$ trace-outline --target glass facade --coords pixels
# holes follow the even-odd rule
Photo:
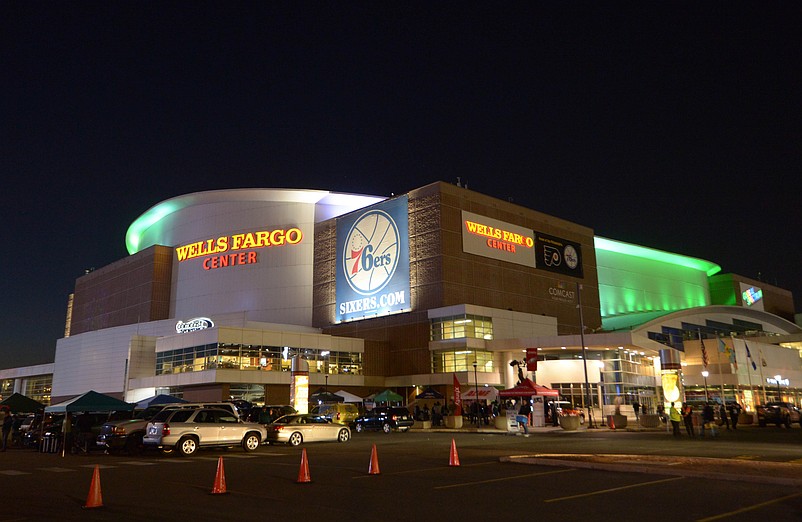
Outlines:
[[[52,374],[50,375],[43,375],[30,377],[26,379],[26,383],[24,395],[46,405],[50,405],[51,401],[52,379]]]
[[[474,370],[474,362],[476,362],[476,371],[484,373],[493,372],[495,367],[493,353],[488,351],[472,350],[459,350],[455,351],[442,351],[432,352],[432,373],[448,373]]]
[[[309,371],[323,373],[361,375],[363,368],[362,352],[337,352],[325,350],[300,348],[246,345],[226,343],[211,344],[184,348],[157,353],[156,375],[218,369],[226,369],[281,372],[290,371],[292,357],[299,356],[309,364]]]
[[[460,315],[431,319],[430,328],[430,340],[435,341],[454,339],[467,338],[484,339],[488,340],[493,339],[493,330],[492,319],[489,317],[478,316],[469,314],[462,314]]]

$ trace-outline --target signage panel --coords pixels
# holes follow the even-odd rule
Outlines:
[[[408,221],[408,197],[404,195],[361,210],[337,220],[336,305],[335,322],[339,323],[411,310],[410,295]]]
[[[581,245],[558,237],[536,232],[535,231],[536,243],[536,253],[537,267],[541,269],[579,278],[583,278],[583,265],[581,251]]]
[[[535,259],[534,238],[532,230],[462,210],[462,239],[464,252],[531,267],[535,267]]]

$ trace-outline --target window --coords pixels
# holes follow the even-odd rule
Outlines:
[[[316,349],[270,346],[244,345],[229,343],[219,343],[160,352],[156,354],[156,375],[161,375],[219,369],[233,369],[247,371],[276,371],[287,372],[291,370],[291,358],[297,356],[307,361],[311,372],[358,375],[362,375],[363,359],[362,352],[338,352]]]
[[[444,351],[432,352],[432,369],[433,373],[447,373],[461,371],[474,371],[474,362],[476,362],[476,372],[483,373],[495,372],[493,353],[488,351],[470,350],[457,350],[455,351]]]
[[[463,314],[455,316],[431,319],[430,330],[430,340],[435,341],[464,338],[493,339],[492,318],[467,314]]]

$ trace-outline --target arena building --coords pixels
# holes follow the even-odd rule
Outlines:
[[[456,379],[465,395],[493,398],[497,390],[514,386],[522,369],[538,383],[558,389],[566,400],[600,411],[637,402],[651,409],[673,396],[697,397],[703,390],[750,406],[777,396],[800,403],[802,331],[794,322],[793,296],[786,290],[731,274],[721,274],[716,263],[595,236],[593,229],[440,181],[391,198],[307,190],[273,189],[222,190],[183,195],[157,204],[132,223],[125,238],[130,256],[79,277],[70,300],[65,337],[57,341],[54,364],[0,371],[1,392],[17,391],[53,403],[92,389],[133,402],[162,392],[193,400],[243,399],[258,403],[277,404],[302,401],[308,391],[295,379],[300,373],[310,389],[343,390],[364,399],[389,387],[411,402],[422,389],[431,388],[452,398]],[[710,353],[704,364],[701,345]]]

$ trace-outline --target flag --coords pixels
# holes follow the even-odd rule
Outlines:
[[[453,415],[458,416],[462,415],[461,396],[461,389],[460,384],[455,374],[453,374],[454,396],[454,401],[456,409]]]
[[[527,371],[537,371],[538,353],[538,348],[526,348],[526,361]]]
[[[757,366],[755,362],[752,358],[750,351],[746,342],[744,340],[744,344],[746,352],[747,357],[751,362],[751,363],[753,370],[757,370]]]
[[[699,338],[701,346],[702,360],[705,371],[708,368],[709,360],[707,352],[700,332],[699,337]]]
[[[726,354],[730,363],[733,364],[736,371],[738,370],[737,362],[735,356],[735,352],[732,347],[726,345],[721,337],[718,337],[719,351]]]

